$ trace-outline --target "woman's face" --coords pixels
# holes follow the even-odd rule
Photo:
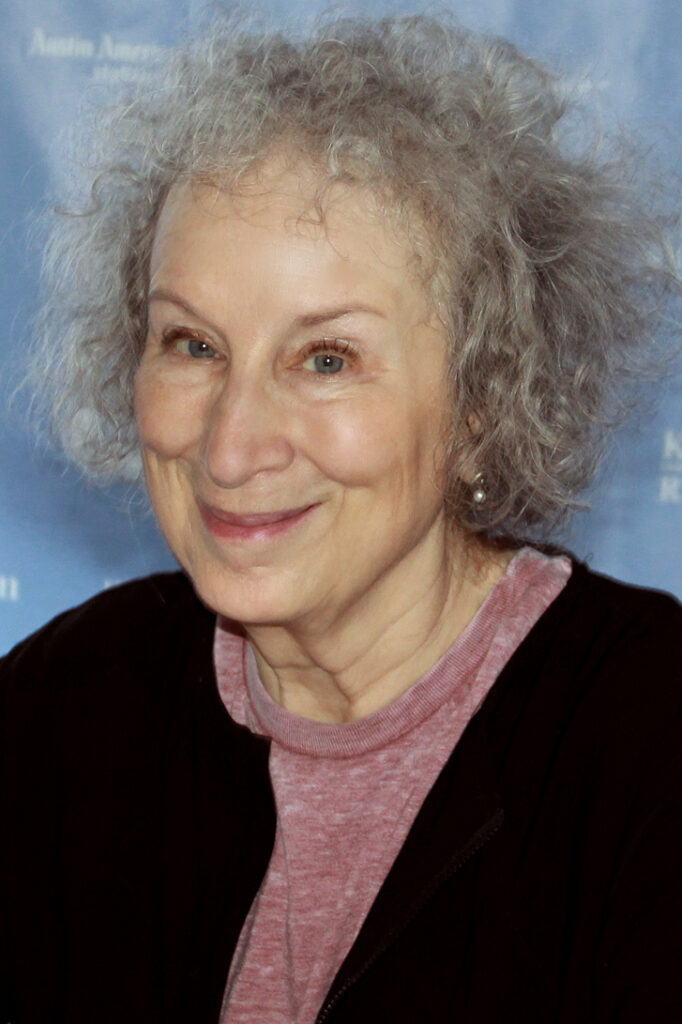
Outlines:
[[[153,247],[149,300],[149,331],[136,383],[136,413],[150,494],[166,538],[206,604],[225,615],[248,624],[332,623],[350,612],[367,609],[394,586],[409,588],[443,561],[446,530],[442,507],[443,443],[448,391],[446,337],[409,265],[410,251],[379,217],[370,198],[359,189],[334,189],[326,200],[324,225],[310,212],[316,181],[306,170],[286,171],[268,165],[235,196],[205,185],[174,186],[162,210]]]

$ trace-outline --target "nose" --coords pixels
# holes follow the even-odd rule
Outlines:
[[[289,438],[289,416],[283,404],[273,392],[273,385],[260,378],[250,379],[245,375],[230,374],[212,408],[205,428],[203,457],[206,473],[214,484],[226,488],[237,488],[259,474],[285,470],[293,461],[295,449]]]

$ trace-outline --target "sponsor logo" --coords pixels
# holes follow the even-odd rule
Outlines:
[[[35,28],[28,50],[28,56],[36,56],[67,59],[92,59],[95,55],[95,46],[92,41],[78,36],[50,36],[41,28]]]
[[[144,67],[165,53],[166,48],[154,43],[142,43],[118,40],[109,33],[104,33],[97,39],[91,39],[78,35],[60,36],[48,34],[43,27],[36,27],[31,36],[27,51],[29,57],[56,60],[71,60],[89,64],[93,81],[105,83],[146,80],[149,74]]]
[[[10,576],[0,575],[0,601],[8,601],[15,602],[19,601],[20,590],[19,579],[14,576]]]
[[[661,503],[670,504],[682,504],[682,431],[669,428],[663,431],[663,440],[658,499]]]

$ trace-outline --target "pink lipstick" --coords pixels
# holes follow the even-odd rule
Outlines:
[[[267,540],[283,534],[304,520],[319,505],[313,504],[291,509],[265,513],[237,514],[217,509],[200,503],[200,510],[207,529],[216,537],[232,540]]]

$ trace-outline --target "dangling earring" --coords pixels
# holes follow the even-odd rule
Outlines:
[[[485,481],[484,474],[480,472],[473,478],[471,485],[471,496],[474,503],[478,505],[481,505],[485,503],[487,499],[487,493],[485,489]]]

